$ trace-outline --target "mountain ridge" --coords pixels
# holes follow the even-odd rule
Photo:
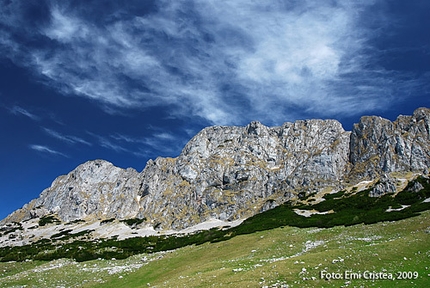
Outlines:
[[[129,219],[133,218],[145,219],[144,225],[160,230],[166,229],[179,230],[213,219],[232,221],[246,218],[275,207],[287,201],[293,201],[303,195],[324,191],[333,192],[361,182],[382,179],[381,191],[375,191],[374,196],[396,192],[386,188],[393,180],[390,174],[412,172],[427,176],[430,165],[430,108],[419,108],[410,116],[399,116],[394,122],[375,116],[363,116],[351,131],[345,131],[340,122],[333,120],[300,120],[273,127],[267,127],[255,121],[244,127],[228,126],[213,126],[203,129],[187,143],[178,157],[151,159],[140,173],[131,168],[125,169],[119,168],[104,160],[93,160],[82,164],[72,171],[55,179],[50,187],[44,190],[38,197],[3,219],[0,224],[41,218],[47,215],[55,215],[62,223],[77,220]]]

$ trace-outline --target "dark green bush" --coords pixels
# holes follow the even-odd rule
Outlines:
[[[122,222],[128,225],[129,226],[139,225],[140,224],[144,222],[145,220],[146,222],[146,218],[141,219],[139,218],[133,218],[129,219],[126,219],[119,221]]]
[[[38,224],[40,226],[44,226],[48,224],[54,223],[56,224],[61,223],[61,221],[53,215],[47,215],[40,218]]]
[[[114,221],[116,219],[114,218],[111,218],[103,220],[100,222],[100,225],[106,224]]]

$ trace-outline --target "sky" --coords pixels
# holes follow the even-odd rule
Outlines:
[[[426,0],[356,0],[346,1],[324,0],[249,0],[101,1],[78,0],[46,1],[0,0],[0,219],[37,197],[56,177],[67,173],[88,160],[105,159],[122,168],[132,167],[141,172],[150,158],[178,156],[186,143],[200,130],[211,125],[246,125],[254,119],[270,127],[302,119],[338,119],[347,131],[364,115],[377,115],[394,121],[399,114],[410,115],[418,107],[430,107],[430,1]]]

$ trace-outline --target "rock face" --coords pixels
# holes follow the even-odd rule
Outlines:
[[[245,127],[209,127],[197,134],[185,147],[178,158],[160,158],[149,162],[142,173],[143,187],[140,217],[152,218],[155,226],[170,227],[178,230],[189,223],[194,224],[213,218],[224,220],[234,220],[266,210],[295,197],[298,192],[318,190],[328,186],[339,187],[342,175],[348,170],[348,156],[349,132],[345,132],[338,121],[331,120],[311,120],[286,123],[280,127],[269,128],[258,122],[253,122]]]
[[[54,180],[51,186],[43,191],[38,198],[34,200],[10,216],[17,214],[18,218],[24,217],[24,219],[40,217],[55,212],[62,221],[69,221],[96,217],[99,218],[119,218],[119,219],[136,217],[139,206],[139,200],[138,191],[140,190],[139,173],[135,170],[130,168],[125,170],[114,166],[113,164],[103,160],[97,160],[84,163],[68,174],[59,177]],[[13,219],[14,222],[20,219]]]
[[[148,224],[158,229],[182,229],[213,218],[230,221],[250,216],[276,206],[288,200],[297,199],[298,194],[340,189],[347,185],[381,177],[381,183],[371,196],[393,193],[391,180],[386,174],[398,171],[410,171],[427,174],[430,166],[430,137],[429,133],[430,109],[420,108],[411,116],[401,116],[394,122],[378,117],[362,117],[359,123],[355,125],[352,132],[344,131],[340,123],[334,120],[310,120],[285,123],[279,127],[267,127],[258,122],[253,122],[245,127],[227,127],[215,126],[204,129],[191,139],[177,158],[159,158],[149,161],[141,174],[132,169],[124,170],[102,160],[90,161],[79,166],[67,175],[58,177],[39,197],[7,217],[3,222],[20,221],[54,213],[63,221],[71,221],[76,219],[145,218]]]
[[[350,148],[350,160],[353,167],[351,175],[356,178],[366,178],[371,179],[376,177],[382,172],[407,171],[420,171],[427,175],[430,164],[430,151],[429,147],[430,139],[430,110],[426,108],[419,108],[414,112],[412,116],[399,116],[396,121],[392,122],[388,120],[373,116],[362,117],[359,123],[355,124],[351,135]]]

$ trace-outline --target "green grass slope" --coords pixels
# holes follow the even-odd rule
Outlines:
[[[193,245],[171,251],[137,255],[121,260],[96,260],[81,262],[64,259],[49,261],[33,261],[0,263],[0,287],[91,287],[277,287],[357,287],[430,287],[430,211],[425,211],[419,216],[393,222],[382,222],[368,225],[338,226],[330,228],[305,228],[289,227],[277,228],[238,236],[222,242]],[[363,279],[375,275],[385,275],[391,274],[395,280],[373,279]],[[345,279],[352,275],[361,275],[361,279]],[[327,275],[333,275],[341,279],[327,280]],[[407,279],[398,279],[402,276]]]

